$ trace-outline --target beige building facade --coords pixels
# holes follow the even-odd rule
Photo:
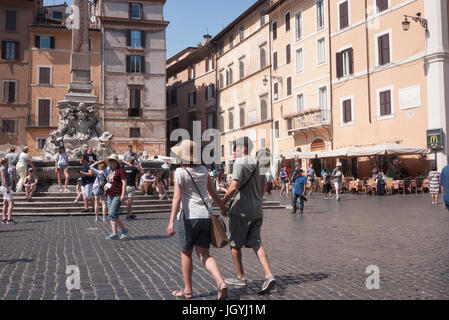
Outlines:
[[[273,141],[272,132],[272,122],[273,114],[271,106],[272,93],[270,87],[271,82],[270,45],[268,17],[266,13],[268,1],[257,1],[256,3],[236,19],[213,39],[217,43],[218,103],[218,127],[222,134],[222,164],[227,172],[232,172],[234,155],[232,145],[237,138],[244,136],[250,137],[254,144],[253,154],[264,147],[271,150]]]
[[[304,153],[329,149],[333,148],[332,137],[331,93],[330,72],[328,8],[327,1],[307,0],[301,1],[287,0],[272,2],[268,10],[271,29],[271,53],[273,80],[273,119],[274,135],[273,152],[276,159],[281,159],[284,165],[293,163],[285,163],[284,159],[292,159],[287,155],[297,152]],[[315,166],[319,172],[322,165],[322,160],[314,160]],[[307,159],[298,159],[304,168],[307,164]]]

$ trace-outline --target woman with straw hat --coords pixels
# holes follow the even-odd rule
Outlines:
[[[125,201],[126,187],[127,184],[126,179],[126,175],[124,170],[121,166],[118,156],[114,154],[104,159],[109,166],[108,167],[105,172],[106,176],[106,184],[104,187],[107,197],[108,213],[111,223],[112,233],[106,238],[112,240],[119,238],[124,240],[130,231],[125,226],[119,215],[120,206]],[[120,236],[118,234],[118,226],[122,230]]]
[[[175,291],[172,294],[176,297],[187,299],[193,299],[192,284],[192,278],[193,266],[192,255],[194,246],[198,257],[205,267],[215,279],[218,289],[218,300],[223,300],[227,299],[227,286],[222,277],[215,259],[210,255],[209,251],[211,240],[211,224],[210,215],[212,213],[212,205],[207,193],[209,193],[213,199],[220,207],[223,215],[227,215],[227,210],[215,189],[213,185],[209,174],[206,168],[200,164],[200,159],[196,156],[195,151],[199,151],[195,142],[188,140],[184,140],[179,146],[175,146],[171,150],[182,162],[182,166],[175,171],[175,181],[174,194],[170,219],[167,231],[170,236],[175,235],[175,218],[177,221],[177,233],[181,249],[182,271],[184,279],[184,289]]]

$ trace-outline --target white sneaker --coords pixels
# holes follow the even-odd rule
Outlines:
[[[74,203],[78,203],[79,201],[80,200],[76,199],[72,202]]]
[[[103,222],[106,222],[106,218],[104,216],[102,219]]]
[[[95,222],[98,222],[99,220],[99,218],[97,217],[95,217]]]
[[[63,191],[63,189],[59,189],[59,193],[62,193]]]

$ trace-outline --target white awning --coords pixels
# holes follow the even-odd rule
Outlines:
[[[317,156],[317,152],[300,152],[292,151],[290,152],[286,152],[279,154],[275,156],[275,159],[279,159],[283,157],[283,158],[290,159],[315,159]]]
[[[362,156],[389,155],[398,155],[429,154],[430,150],[426,148],[410,146],[393,143],[386,143],[382,144],[364,147],[351,148],[348,153],[347,156],[355,157]]]
[[[352,148],[347,147],[346,148],[342,148],[331,150],[318,151],[317,156],[319,158],[323,158],[342,157],[346,157],[351,149]]]

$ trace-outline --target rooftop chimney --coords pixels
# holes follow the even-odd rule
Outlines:
[[[206,45],[212,38],[213,37],[209,34],[207,34],[203,36],[204,38],[204,45]]]

